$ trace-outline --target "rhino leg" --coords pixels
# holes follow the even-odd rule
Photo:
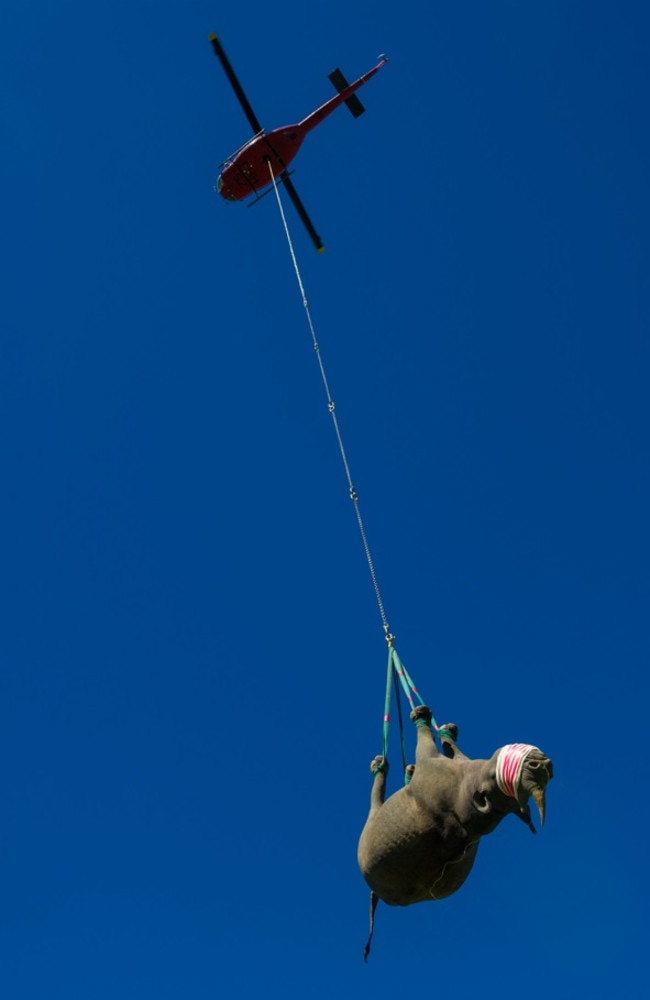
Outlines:
[[[469,760],[458,747],[456,742],[458,735],[458,727],[453,722],[440,727],[438,731],[438,736],[442,745],[443,754],[450,759],[465,760]]]
[[[368,819],[374,816],[382,805],[385,799],[386,787],[386,779],[389,767],[387,759],[380,755],[377,755],[370,764],[370,770],[374,777],[371,793],[371,801]]]
[[[427,706],[421,705],[412,710],[410,717],[416,726],[417,730],[416,757],[416,767],[422,760],[439,757],[439,752],[436,745],[431,726],[432,714],[430,709]]]

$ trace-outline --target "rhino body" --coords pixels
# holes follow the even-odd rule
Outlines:
[[[438,752],[431,728],[431,711],[425,706],[420,706],[410,715],[417,727],[416,763],[409,783],[385,800],[387,762],[381,757],[375,758],[370,767],[374,775],[370,811],[359,842],[358,860],[361,871],[372,891],[373,909],[378,898],[390,905],[406,906],[414,903],[445,898],[455,892],[465,881],[474,863],[481,837],[492,832],[506,815],[514,812],[534,831],[527,800],[533,795],[544,823],[544,789],[552,774],[552,762],[537,748],[516,744],[497,750],[489,760],[470,760],[456,746],[457,728],[451,724],[442,728],[443,755]],[[522,747],[514,781],[504,790],[503,769],[504,753],[510,747]]]

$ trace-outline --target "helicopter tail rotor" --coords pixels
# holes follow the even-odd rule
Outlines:
[[[340,69],[336,68],[328,76],[336,90],[340,93],[348,87],[348,82],[342,73]],[[366,109],[355,94],[353,94],[344,101],[354,118],[358,118]]]

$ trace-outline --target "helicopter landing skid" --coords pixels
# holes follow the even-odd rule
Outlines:
[[[274,189],[272,186],[260,194],[257,194],[255,198],[251,201],[247,203],[247,207],[252,207],[258,202],[262,200],[265,196],[271,193]],[[286,177],[292,176],[295,172],[294,170],[290,171],[285,170],[282,174],[277,177],[277,180],[282,181]]]

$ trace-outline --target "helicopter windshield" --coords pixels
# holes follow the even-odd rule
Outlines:
[[[236,201],[236,198],[228,189],[224,190],[224,181],[223,174],[220,174],[217,179],[215,187],[215,190],[223,196],[226,200],[231,201]]]

